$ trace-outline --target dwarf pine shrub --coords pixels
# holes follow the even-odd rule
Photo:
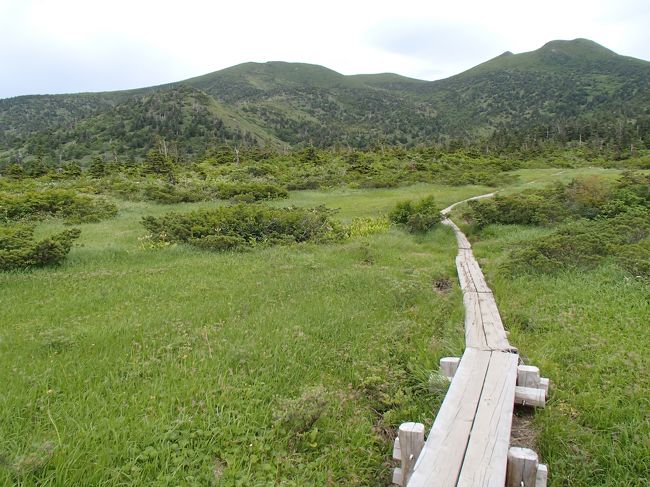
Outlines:
[[[33,227],[24,225],[12,225],[10,226],[0,226],[0,270],[4,271],[52,265],[56,265],[62,262],[68,254],[74,241],[80,236],[80,230],[75,228],[56,234],[39,241],[34,241],[33,236],[34,231]]]
[[[417,201],[406,200],[406,201],[398,202],[394,209],[390,212],[389,217],[392,222],[405,226],[411,233],[421,233],[426,232],[432,228],[441,221],[441,217],[440,210],[435,203],[433,195]]]
[[[201,210],[183,214],[172,212],[160,217],[145,217],[142,221],[143,226],[150,232],[152,239],[161,241],[187,243],[203,249],[219,251],[257,246],[311,241],[316,242],[326,242],[337,241],[343,238],[345,233],[341,225],[330,218],[331,211],[321,207],[312,209],[294,208],[272,208],[259,204],[238,204],[207,210]]]
[[[69,223],[79,223],[94,222],[113,217],[117,214],[117,207],[112,203],[100,198],[95,198],[88,195],[81,195],[72,190],[58,189],[46,189],[48,190],[29,191],[18,193],[0,193],[0,221],[33,220],[51,216],[64,218]]]

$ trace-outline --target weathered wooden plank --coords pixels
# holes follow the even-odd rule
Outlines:
[[[492,293],[481,293],[478,296],[483,329],[485,336],[485,340],[488,348],[494,350],[507,350],[511,348],[504,329],[500,314],[498,310],[496,302]]]
[[[453,209],[454,208],[459,205],[465,203],[469,201],[475,200],[492,197],[497,193],[495,192],[487,194],[486,194],[473,197],[457,202],[441,210],[441,214],[445,215],[445,216],[449,214]]]
[[[438,487],[455,485],[459,474],[467,446],[488,367],[490,362],[491,352],[482,351],[469,348],[464,353],[457,371],[439,411],[417,463],[408,487]]]
[[[492,352],[471,434],[471,439],[464,457],[463,465],[457,485],[462,486],[486,486],[503,487],[506,479],[507,458],[509,445],[517,372],[518,354],[504,352]]]
[[[475,288],[477,292],[482,293],[488,293],[492,291],[488,286],[486,282],[485,278],[476,259],[472,255],[472,258],[466,260],[469,271]]]
[[[471,292],[490,293],[491,291],[486,282],[483,274],[476,260],[470,252],[459,252],[459,254],[456,258],[456,265],[460,283],[464,292]]]
[[[461,255],[456,256],[456,265],[459,281],[460,286],[463,293],[472,292],[476,292],[476,288],[475,288],[469,268],[467,264],[466,256]]]
[[[473,255],[472,250],[470,249],[459,249],[458,251],[458,255],[465,258],[465,259],[469,259],[474,258]]]
[[[453,231],[457,240],[457,244],[460,249],[470,249],[471,245],[470,243],[464,234],[454,222],[448,219],[443,219],[442,223],[452,228]]]
[[[462,232],[456,226],[456,231],[455,233],[457,241],[458,248],[461,249],[471,249],[471,245],[469,241],[466,237],[464,233]]]
[[[475,292],[466,292],[463,296],[463,300],[465,311],[465,318],[464,322],[466,347],[475,348],[482,350],[487,350],[489,349],[483,328],[483,324],[482,315],[480,307],[479,294]]]
[[[489,293],[466,292],[463,296],[463,301],[465,309],[465,332],[466,346],[483,350],[512,350],[513,347],[510,345],[499,314],[493,295]]]

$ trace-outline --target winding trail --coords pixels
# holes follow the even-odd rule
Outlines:
[[[405,482],[409,487],[486,486],[505,487],[512,420],[518,377],[519,356],[516,348],[510,345],[495,299],[472,252],[470,242],[454,222],[447,217],[453,208],[468,201],[492,197],[496,193],[489,193],[457,202],[442,210],[443,222],[454,230],[458,245],[456,265],[465,308],[464,324],[466,348],[455,372],[449,388],[426,441],[411,473],[407,471]]]
[[[445,217],[442,223],[452,228],[456,237],[458,246],[458,254],[456,258],[456,264],[460,285],[463,292],[463,298],[465,309],[465,324],[466,348],[475,348],[486,350],[517,351],[514,347],[510,346],[492,291],[488,286],[478,263],[473,255],[470,242],[456,224],[448,218],[449,213],[457,206],[470,201],[493,197],[496,192],[472,197],[453,204],[442,210],[441,214]]]

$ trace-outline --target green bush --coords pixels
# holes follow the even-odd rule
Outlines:
[[[648,247],[647,240],[650,236],[650,210],[633,208],[612,218],[601,218],[594,220],[583,220],[562,225],[548,236],[524,243],[512,252],[506,267],[513,273],[533,271],[540,272],[553,272],[570,268],[588,268],[593,267],[612,255],[624,267],[633,273],[647,275],[647,263]]]
[[[469,223],[479,229],[491,224],[552,225],[566,220],[579,218],[594,219],[600,217],[612,217],[626,212],[631,208],[650,208],[650,176],[632,172],[627,172],[614,184],[606,182],[599,177],[577,178],[565,186],[558,184],[539,190],[531,190],[507,196],[497,195],[494,199],[471,200],[462,217]]]
[[[145,217],[142,221],[143,225],[151,234],[153,240],[169,242],[185,242],[200,248],[218,251],[256,246],[310,241],[321,242],[336,241],[344,238],[344,232],[341,226],[330,219],[330,211],[320,208],[311,209],[291,208],[272,208],[261,205],[238,204],[231,206],[182,214],[172,212],[160,217]]]
[[[616,262],[634,276],[647,279],[650,279],[650,239],[646,238],[638,243],[621,247],[616,256]]]
[[[227,183],[219,184],[216,188],[215,194],[218,199],[233,199],[250,202],[280,198],[287,198],[288,192],[285,188],[269,183],[252,182],[250,183]]]
[[[0,221],[12,221],[34,219],[39,219],[49,216],[62,217],[69,223],[75,223],[96,222],[107,218],[114,217],[117,213],[117,206],[100,198],[96,198],[86,195],[80,195],[71,190],[57,189],[47,189],[49,190],[31,191],[19,193],[0,193]]]
[[[34,228],[26,225],[14,225],[10,226],[0,226],[0,270],[4,271],[18,269],[23,269],[60,264],[68,254],[74,241],[80,236],[80,230],[75,228],[56,234],[37,242],[33,238]]]
[[[188,202],[194,202],[211,199],[201,191],[196,191],[189,188],[180,188],[174,185],[168,184],[163,185],[151,185],[144,187],[143,194],[145,200],[153,201],[165,204],[172,204]]]
[[[390,212],[389,217],[391,221],[397,224],[404,225],[411,233],[420,233],[428,231],[441,221],[440,209],[436,206],[434,198],[435,197],[431,196],[418,201],[406,201],[398,202],[395,208]]]
[[[468,202],[468,209],[464,212],[463,217],[470,224],[480,229],[487,225],[496,223],[503,224],[544,225],[560,222],[569,216],[569,211],[561,202],[556,188],[538,191],[530,191],[508,196],[496,196],[490,199],[473,200]]]
[[[228,182],[208,183],[201,181],[186,180],[173,184],[156,179],[146,179],[139,182],[130,181],[119,178],[111,181],[107,185],[107,189],[120,196],[132,200],[143,200],[166,204],[172,204],[190,202],[207,201],[219,199],[230,199],[243,202],[251,202],[288,197],[288,192],[286,188],[270,183],[253,182],[243,183],[232,183]]]

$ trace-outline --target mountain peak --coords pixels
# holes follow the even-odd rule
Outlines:
[[[607,58],[617,56],[616,53],[591,40],[583,38],[577,38],[572,40],[553,40],[543,45],[537,52],[542,53],[558,53],[558,54],[572,57]]]

